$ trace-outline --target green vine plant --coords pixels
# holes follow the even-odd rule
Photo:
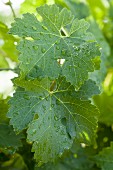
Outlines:
[[[95,64],[96,59],[100,56],[100,48],[93,35],[87,31],[90,24],[83,19],[76,19],[69,10],[65,8],[61,10],[55,5],[45,5],[37,8],[37,16],[29,13],[23,14],[23,18],[16,18],[14,23],[13,23],[9,33],[19,36],[21,39],[17,47],[18,51],[20,52],[19,59],[19,66],[20,72],[18,78],[14,78],[14,85],[17,87],[13,97],[9,101],[10,108],[6,117],[10,118],[10,125],[12,125],[17,134],[26,129],[27,133],[27,142],[32,143],[32,152],[34,152],[34,157],[39,166],[48,162],[53,162],[63,155],[66,151],[70,150],[74,142],[78,141],[79,143],[83,143],[87,145],[95,144],[98,116],[99,116],[99,112],[96,106],[91,101],[92,96],[100,93],[99,89],[95,82],[89,78],[89,73],[94,71],[96,69]]]

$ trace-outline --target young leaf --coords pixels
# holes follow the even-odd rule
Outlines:
[[[14,96],[10,101],[11,106],[7,116],[11,118],[10,124],[11,123],[16,131],[20,131],[24,129],[24,128],[28,128],[27,132],[28,136],[28,141],[33,142],[33,146],[32,151],[35,152],[35,159],[40,162],[45,163],[49,161],[53,161],[66,150],[70,148],[72,144],[74,139],[78,139],[81,142],[90,143],[94,141],[95,136],[95,132],[97,125],[97,121],[98,111],[95,106],[91,105],[89,101],[81,101],[76,94],[77,92],[74,91],[74,87],[69,83],[66,82],[65,78],[60,78],[55,82],[51,82],[47,79],[38,82],[38,80],[30,81],[23,81],[19,83],[27,90],[22,89],[18,89]]]
[[[12,28],[10,30],[11,34],[17,35],[25,38],[19,43],[18,49],[21,54],[19,58],[21,63],[20,67],[23,74],[28,75],[36,65],[42,73],[43,77],[49,77],[53,79],[58,78],[59,74],[65,76],[67,81],[71,82],[71,84],[75,86],[77,90],[84,82],[84,81],[88,79],[88,72],[94,72],[94,64],[92,59],[100,55],[99,48],[94,38],[91,33],[87,33],[87,28],[88,30],[89,24],[83,19],[79,20],[77,19],[73,19],[71,12],[64,8],[63,10],[59,11],[59,8],[55,5],[50,6],[46,5],[37,8],[38,15],[39,14],[41,18],[39,21],[33,14],[24,14],[22,19],[17,18],[15,23],[12,24]],[[64,59],[64,63],[62,65],[57,62],[61,59]]]

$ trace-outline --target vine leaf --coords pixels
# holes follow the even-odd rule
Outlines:
[[[22,19],[17,18],[15,23],[12,24],[12,28],[10,29],[10,33],[17,35],[23,38],[17,48],[21,52],[19,59],[21,64],[20,68],[23,74],[27,76],[31,71],[33,76],[37,69],[39,74],[37,76],[45,77],[49,77],[53,79],[58,78],[59,75],[65,76],[67,81],[71,83],[78,90],[83,83],[88,79],[88,72],[94,72],[94,66],[93,59],[100,55],[99,48],[92,34],[87,32],[89,25],[84,19],[79,20],[73,18],[71,12],[64,8],[60,11],[56,5],[49,6],[44,4],[44,6],[38,7],[37,11],[40,16],[40,19],[38,19],[32,14],[24,14]],[[63,65],[59,64],[59,58],[64,60]]]
[[[103,149],[103,150],[99,152],[99,154],[95,156],[95,159],[97,164],[101,169],[102,167],[102,170],[108,169],[111,170],[113,169],[113,158],[112,160],[113,156],[113,143],[112,141],[110,147],[107,147]]]
[[[41,81],[35,80],[29,81],[16,79],[15,81],[20,87],[14,95],[14,97],[10,100],[9,104],[11,105],[10,109],[8,113],[8,117],[12,119],[10,122],[13,126],[16,131],[20,131],[24,129],[24,128],[28,128],[27,132],[28,136],[27,137],[29,142],[33,142],[32,152],[35,152],[34,158],[41,163],[45,163],[49,161],[54,161],[58,156],[62,155],[64,151],[71,148],[74,138],[82,142],[89,144],[94,142],[97,123],[98,112],[97,108],[88,101],[81,101],[78,97],[77,91],[74,91],[74,87],[69,83],[68,83],[64,77],[60,77],[60,78],[56,80],[56,83],[52,82],[47,78]],[[53,86],[54,83],[54,88]]]
[[[18,134],[17,136],[13,130],[12,126],[5,124],[0,123],[0,147],[5,147],[3,148],[9,147],[13,147],[17,149],[18,147],[22,146],[21,139],[24,138],[23,134]]]

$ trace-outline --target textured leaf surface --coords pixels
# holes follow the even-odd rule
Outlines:
[[[96,158],[96,162],[99,167],[103,170],[108,170],[106,169],[111,170],[113,169],[113,142],[111,142],[111,146],[103,149],[103,150],[99,152],[99,154],[94,158]]]
[[[20,134],[21,135],[16,135],[14,131],[13,132],[13,128],[9,125],[5,124],[0,124],[0,147],[15,147],[16,148],[23,145],[21,143],[21,138],[24,136]]]
[[[79,99],[83,100],[87,100],[93,96],[99,94],[100,92],[99,88],[96,84],[95,82],[90,79],[84,83],[79,90],[79,91],[76,92],[76,97],[77,95]]]
[[[38,82],[38,80],[30,81],[17,81],[20,86],[25,87],[26,91],[20,88],[14,95],[10,102],[11,107],[7,116],[11,118],[10,124],[11,123],[15,129],[15,130],[20,131],[29,126],[27,133],[28,133],[28,141],[33,142],[33,146],[32,151],[35,152],[35,159],[39,160],[42,163],[55,160],[58,156],[62,154],[65,150],[70,148],[75,137],[81,142],[90,143],[94,141],[96,126],[97,128],[97,119],[98,111],[95,106],[91,105],[89,101],[82,101],[78,98],[77,94],[74,90],[74,88],[71,84],[66,82],[64,78],[60,78],[55,82],[51,82],[47,79],[41,81],[43,82]]]
[[[94,72],[94,62],[91,60],[100,55],[99,48],[94,38],[91,33],[86,32],[89,26],[89,24],[84,20],[73,19],[72,13],[65,9],[59,12],[59,8],[55,5],[49,6],[45,5],[38,8],[37,9],[38,14],[41,16],[41,21],[38,21],[34,15],[28,13],[23,15],[22,19],[17,18],[15,23],[12,24],[12,28],[10,30],[11,34],[17,35],[25,38],[19,43],[18,49],[21,53],[19,59],[21,63],[20,67],[22,71],[27,76],[31,71],[33,75],[35,71],[40,72],[38,76],[47,77],[47,76],[54,79],[59,77],[57,76],[63,74],[61,75],[65,76],[67,81],[71,82],[77,90],[81,86],[88,77],[88,72]],[[63,65],[60,65],[58,61],[60,59],[64,59]]]

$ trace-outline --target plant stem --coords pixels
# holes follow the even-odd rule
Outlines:
[[[0,68],[0,71],[10,71],[8,70],[14,71],[16,69],[6,68]]]
[[[13,17],[16,18],[16,15],[14,9],[13,9],[11,1],[9,0],[10,1],[4,4],[9,5],[13,14]]]
[[[53,91],[54,90],[56,85],[56,81],[54,81],[56,80],[52,81],[52,83],[50,87],[50,91]]]
[[[9,5],[12,11],[14,19],[15,17],[16,19],[16,15],[14,9],[13,9],[11,1],[9,0],[9,4],[11,5]]]

